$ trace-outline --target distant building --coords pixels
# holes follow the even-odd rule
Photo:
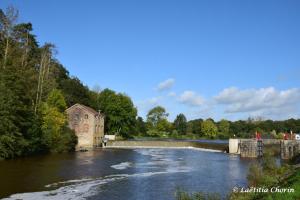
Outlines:
[[[100,111],[98,112],[91,108],[80,104],[75,104],[66,110],[68,117],[69,127],[73,130],[75,130],[75,132],[78,138],[78,143],[76,147],[77,150],[91,148],[96,147],[101,145],[104,135],[104,116]]]

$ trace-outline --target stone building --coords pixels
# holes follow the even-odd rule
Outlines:
[[[83,149],[87,149],[99,146],[101,145],[103,137],[104,137],[104,116],[100,111],[98,112],[91,108],[80,104],[75,104],[66,110],[68,117],[69,127],[74,130],[78,138],[78,143],[76,147],[77,150]]]

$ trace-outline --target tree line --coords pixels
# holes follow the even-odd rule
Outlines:
[[[232,137],[234,134],[239,137],[247,137],[256,130],[263,132],[273,132],[280,133],[291,129],[296,132],[300,132],[300,121],[292,119],[284,121],[240,121],[232,122],[225,120],[216,123],[211,119],[204,120],[200,119],[188,121],[183,114],[179,114],[173,123],[167,120],[168,114],[164,108],[159,106],[150,110],[145,121],[142,117],[137,117],[137,109],[128,95],[108,89],[101,90],[97,89],[91,90],[76,77],[70,75],[66,68],[56,59],[56,49],[54,44],[48,43],[40,45],[36,37],[32,32],[33,28],[32,23],[17,23],[19,11],[11,6],[4,10],[0,9],[0,159],[39,153],[73,151],[77,142],[75,132],[69,129],[65,109],[77,103],[85,105],[105,113],[105,133],[118,135],[124,138],[141,137],[194,137],[223,138]]]
[[[165,108],[158,106],[149,111],[145,122],[140,116],[137,120],[137,130],[138,136],[162,137],[177,138],[188,138],[192,139],[201,138],[206,138],[215,139],[213,138],[226,139],[232,137],[253,138],[256,132],[261,133],[264,138],[276,138],[281,139],[283,138],[283,134],[291,131],[295,133],[300,133],[300,119],[290,119],[282,121],[264,120],[260,118],[249,118],[246,120],[231,121],[224,119],[215,122],[212,118],[204,119],[198,119],[187,121],[187,120],[184,114],[178,114],[173,122],[169,122],[167,119],[168,115]]]

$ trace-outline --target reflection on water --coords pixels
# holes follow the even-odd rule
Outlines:
[[[0,197],[6,197],[10,195],[9,199],[174,199],[174,193],[177,187],[183,188],[190,192],[200,191],[213,192],[218,192],[225,196],[232,186],[240,185],[241,186],[246,184],[246,176],[250,160],[240,160],[239,157],[221,153],[182,149],[102,149],[94,151],[55,155],[38,156],[34,157],[0,162]]]

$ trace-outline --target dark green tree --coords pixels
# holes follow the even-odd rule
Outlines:
[[[179,134],[184,135],[187,133],[187,120],[184,114],[180,113],[182,114],[177,115],[175,121],[174,119],[174,123],[173,123],[175,128]]]
[[[136,133],[139,135],[145,136],[147,134],[147,130],[146,123],[144,122],[142,117],[138,117],[136,121]]]
[[[230,125],[229,121],[228,121],[224,119],[222,119],[219,123],[218,121],[218,125],[219,137],[222,136],[222,138],[227,138],[229,137]]]
[[[126,95],[119,93],[117,93],[109,89],[105,89],[99,94],[97,102],[98,109],[105,114],[105,132],[111,134],[115,134],[120,135],[126,138],[131,137],[131,135],[134,131],[137,113],[137,110],[134,105],[131,99]]]

